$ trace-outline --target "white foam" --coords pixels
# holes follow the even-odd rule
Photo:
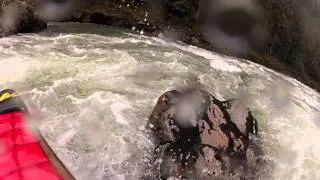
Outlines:
[[[123,125],[129,126],[129,123],[124,119],[126,119],[123,114],[126,112],[123,112],[131,107],[127,104],[119,103],[120,102],[116,102],[112,104],[111,105],[111,110],[113,114],[115,117],[116,122],[117,122]]]
[[[211,60],[210,64],[212,68],[217,69],[222,71],[233,72],[242,72],[242,70],[236,66],[234,65],[229,64],[225,61],[220,58],[216,58],[218,59]]]
[[[78,131],[74,129],[70,129],[72,130],[69,130],[63,134],[61,134],[61,135],[57,137],[57,142],[58,146],[63,146],[75,136],[77,132]]]
[[[12,58],[8,58],[10,59],[2,60],[0,62],[0,81],[1,85],[3,83],[17,81],[22,80],[25,76],[28,70],[31,66],[31,63],[27,62],[26,61],[21,59],[19,60],[14,59]]]
[[[105,177],[123,178],[128,177],[136,177],[145,171],[142,160],[145,148],[152,146],[152,142],[145,137],[142,130],[157,98],[160,94],[176,85],[186,84],[186,80],[191,77],[199,77],[202,83],[218,98],[232,97],[239,94],[253,100],[247,103],[256,110],[263,110],[268,117],[267,128],[262,134],[265,139],[266,147],[270,149],[268,156],[276,161],[275,179],[297,179],[305,177],[319,177],[320,149],[316,141],[320,135],[318,127],[311,120],[320,122],[320,95],[312,89],[293,79],[251,62],[221,55],[198,48],[180,43],[170,43],[158,38],[150,38],[127,34],[130,37],[112,37],[89,34],[65,34],[57,36],[49,37],[39,35],[23,35],[0,39],[0,48],[4,53],[0,55],[0,65],[7,68],[0,68],[0,83],[9,79],[8,74],[13,77],[11,81],[24,86],[28,93],[32,94],[31,100],[36,104],[46,113],[47,117],[42,127],[43,133],[59,156],[79,179],[101,179]],[[290,92],[287,94],[277,94],[277,87],[271,82],[275,80],[283,81],[287,83],[280,83],[280,90]],[[153,45],[151,52],[147,49],[147,45]],[[27,73],[28,77],[27,82],[22,82]],[[237,92],[241,90],[246,91],[245,95]],[[30,84],[36,84],[35,89],[31,88]],[[238,76],[240,72],[248,77]],[[38,61],[37,68],[28,71],[36,65]],[[13,70],[13,66],[18,68]]]

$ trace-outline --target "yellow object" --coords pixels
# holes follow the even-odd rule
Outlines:
[[[16,92],[12,94],[8,93],[5,93],[0,96],[0,102],[7,100],[7,99],[19,96],[19,93]]]

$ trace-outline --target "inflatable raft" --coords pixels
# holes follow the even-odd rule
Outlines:
[[[30,115],[26,106],[19,94],[13,90],[8,89],[0,91],[0,180],[50,180],[75,179],[58,158],[45,140],[39,132],[34,132],[27,128],[27,117]]]

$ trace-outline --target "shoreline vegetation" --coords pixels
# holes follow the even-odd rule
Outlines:
[[[45,21],[79,22],[80,23],[92,23],[124,28],[128,29],[135,33],[150,36],[156,36],[167,39],[171,41],[180,41],[184,43],[227,55],[243,58],[262,65],[292,77],[320,92],[320,59],[319,55],[320,39],[319,33],[320,27],[320,23],[317,23],[320,15],[316,8],[305,10],[306,4],[295,2],[292,0],[270,0],[267,2],[263,0],[256,0],[261,8],[259,18],[253,19],[250,25],[250,13],[256,11],[239,11],[234,9],[228,15],[234,13],[233,17],[241,17],[243,18],[233,20],[226,16],[224,20],[229,23],[219,26],[229,28],[226,26],[235,25],[231,29],[237,31],[229,33],[241,33],[249,30],[242,27],[250,27],[254,24],[259,24],[258,28],[266,30],[260,32],[264,36],[241,34],[237,34],[240,38],[242,35],[251,48],[244,53],[237,53],[231,52],[220,47],[205,36],[202,27],[211,20],[207,20],[206,15],[210,19],[211,15],[205,10],[206,6],[210,7],[205,0],[168,0],[164,1],[156,0],[124,0],[120,1],[116,0],[111,0],[107,1],[99,0],[92,1],[84,0],[77,3],[72,2],[68,4],[69,8],[67,13],[60,13],[65,15],[56,19],[48,19]],[[34,8],[37,13],[37,0],[24,0]],[[60,1],[58,5],[66,4],[67,1]],[[0,4],[4,4],[4,0],[0,0]]]

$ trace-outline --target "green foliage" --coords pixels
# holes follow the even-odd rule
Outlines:
[[[299,20],[297,14],[295,14],[296,4],[292,3],[291,4],[291,0],[270,0],[266,2],[262,0],[264,2],[260,2],[263,4],[265,11],[265,15],[267,19],[269,27],[269,37],[267,43],[267,47],[266,49],[270,55],[275,55],[281,57],[281,59],[289,63],[291,63],[294,59],[294,53],[299,51],[300,45],[299,46],[301,32]]]
[[[193,25],[193,24],[195,20],[194,16],[197,10],[198,6],[198,1],[196,0],[168,0],[166,5],[167,7],[167,19],[168,21],[172,21],[174,23],[180,23],[188,26]]]
[[[316,28],[320,31],[320,27],[305,23],[306,19],[303,19],[304,15],[301,12],[304,6],[297,1],[291,0],[260,0],[260,2],[264,8],[265,12],[265,17],[267,18],[269,30],[269,36],[266,43],[265,52],[272,56],[275,56],[293,67],[301,73],[316,80],[320,81],[320,59],[319,55],[320,45],[320,37],[316,35],[319,31],[313,34],[305,31],[309,28],[313,29]]]

